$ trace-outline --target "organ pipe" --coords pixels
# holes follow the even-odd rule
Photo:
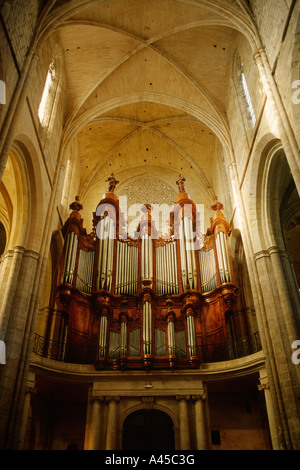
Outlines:
[[[196,355],[196,347],[195,330],[194,319],[193,315],[188,315],[187,318],[187,329],[188,343],[189,353],[190,357],[195,357]]]
[[[116,266],[115,294],[118,295],[124,294],[133,295],[137,295],[138,273],[138,247],[127,243],[123,241],[118,240],[117,243]]]
[[[78,240],[77,236],[75,232],[70,232],[67,236],[66,248],[65,257],[65,261],[63,271],[63,282],[71,284],[73,283],[75,267],[75,264],[77,252]]]
[[[151,308],[151,304],[148,300],[143,305],[143,349],[144,355],[151,355],[152,351],[152,330],[151,326],[152,322],[151,321],[152,313]]]
[[[94,265],[94,256],[95,252],[93,251],[87,252],[83,250],[80,250],[77,270],[76,287],[86,293],[91,294],[92,290],[93,269]]]
[[[115,231],[114,220],[109,216],[107,216],[102,219],[100,223],[99,244],[98,266],[97,279],[97,289],[105,289],[110,290],[111,286],[113,270],[113,261],[114,247]]]
[[[180,250],[181,258],[181,265],[183,288],[188,284],[190,289],[197,289],[197,271],[195,257],[195,252],[193,248],[193,231],[192,220],[186,216],[179,223]]]
[[[121,337],[120,354],[123,356],[127,355],[127,325],[125,320],[124,318],[121,322]]]
[[[211,249],[207,251],[199,251],[199,266],[200,270],[201,288],[202,293],[205,293],[211,291],[217,287],[217,274],[215,260],[214,250]]]
[[[229,282],[231,281],[231,277],[229,259],[227,245],[227,238],[225,233],[221,231],[219,232],[218,232],[215,239],[216,239],[216,246],[219,268],[221,283]]]
[[[102,315],[100,321],[100,326],[99,345],[99,357],[105,357],[106,350],[107,330],[107,317],[106,315]]]
[[[153,258],[152,239],[150,235],[146,233],[145,232],[142,236],[141,243],[141,280],[153,280]]]
[[[169,356],[171,356],[175,355],[175,339],[174,324],[173,320],[169,318],[168,321],[168,329],[167,327],[168,335],[168,352]]]
[[[173,294],[177,294],[178,292],[177,260],[176,247],[176,242],[172,241],[165,244],[157,246],[155,250],[156,262],[156,289],[158,295]]]

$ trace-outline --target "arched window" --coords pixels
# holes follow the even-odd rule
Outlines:
[[[240,78],[244,97],[246,101],[248,114],[250,119],[251,119],[252,126],[254,129],[256,122],[256,117],[253,106],[252,102],[247,83],[242,62],[240,64]]]
[[[0,221],[0,256],[4,253],[6,244],[6,232],[3,224]]]
[[[57,75],[54,60],[52,60],[49,66],[47,75],[42,96],[39,107],[38,112],[39,121],[42,127],[42,128],[50,130],[49,126],[51,122],[51,118],[54,112],[55,104],[56,100],[56,96],[58,85]]]

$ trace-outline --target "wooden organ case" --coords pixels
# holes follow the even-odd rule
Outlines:
[[[64,246],[59,278],[61,282],[56,288],[56,296],[59,307],[65,314],[63,359],[69,362],[92,363],[99,369],[187,368],[198,367],[201,363],[228,359],[228,344],[226,319],[239,292],[234,282],[232,265],[228,242],[230,227],[222,212],[223,205],[217,201],[211,207],[215,212],[201,246],[196,242],[197,222],[196,207],[184,189],[179,192],[170,219],[170,234],[169,238],[158,237],[151,214],[151,207],[145,204],[135,237],[129,237],[124,229],[124,217],[119,208],[119,200],[110,187],[93,214],[93,229],[91,235],[84,230],[80,211],[82,207],[78,200],[70,205],[71,213],[63,228]]]

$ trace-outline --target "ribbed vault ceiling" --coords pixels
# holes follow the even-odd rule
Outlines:
[[[214,182],[216,168],[222,144],[231,142],[226,115],[226,103],[231,63],[237,37],[241,34],[238,25],[245,16],[237,2],[223,1],[137,0],[112,0],[94,2],[70,2],[54,10],[57,16],[61,10],[61,20],[56,28],[64,53],[67,113],[66,136],[75,140],[80,167],[80,197],[85,206],[95,206],[106,189],[105,180],[113,171],[125,188],[126,182],[146,173],[156,178],[162,177],[176,190],[176,180],[181,172],[187,178],[187,188],[193,198],[197,195],[198,201],[209,205],[215,193]]]

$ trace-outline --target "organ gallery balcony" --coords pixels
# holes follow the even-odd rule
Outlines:
[[[97,358],[100,352],[97,350],[97,346],[81,346],[64,343],[47,339],[35,333],[33,348],[33,352],[39,356],[45,357],[57,361],[81,364],[95,364]],[[231,360],[248,356],[262,350],[259,333],[258,332],[253,335],[226,343],[205,345],[197,349],[196,355],[198,364],[204,363],[219,362],[227,360]],[[120,369],[124,367],[126,363],[126,356],[121,356],[118,346],[111,354],[115,356],[110,365],[114,369]],[[157,358],[163,366],[172,367],[168,357],[157,356]],[[143,366],[143,358],[140,356],[134,360],[136,364],[141,367]],[[182,356],[180,350],[177,357]]]
[[[223,205],[216,199],[211,207],[213,214],[209,228],[202,234],[198,208],[185,192],[184,179],[181,174],[178,181],[179,193],[169,213],[169,232],[165,237],[157,230],[151,205],[147,204],[141,206],[139,223],[133,235],[128,234],[124,215],[120,210],[119,201],[114,192],[114,186],[117,182],[112,175],[108,192],[104,195],[93,214],[93,228],[90,234],[86,232],[80,212],[82,208],[78,198],[70,205],[71,213],[62,230],[64,246],[56,284],[53,290],[57,315],[49,316],[49,331],[55,332],[47,338],[36,334],[34,352],[58,360],[75,363],[94,364],[97,369],[140,369],[197,368],[201,363],[222,361],[250,354],[260,349],[259,334],[239,338],[228,331],[228,322],[239,294],[239,288],[236,284],[228,239],[232,230],[222,211]]]

